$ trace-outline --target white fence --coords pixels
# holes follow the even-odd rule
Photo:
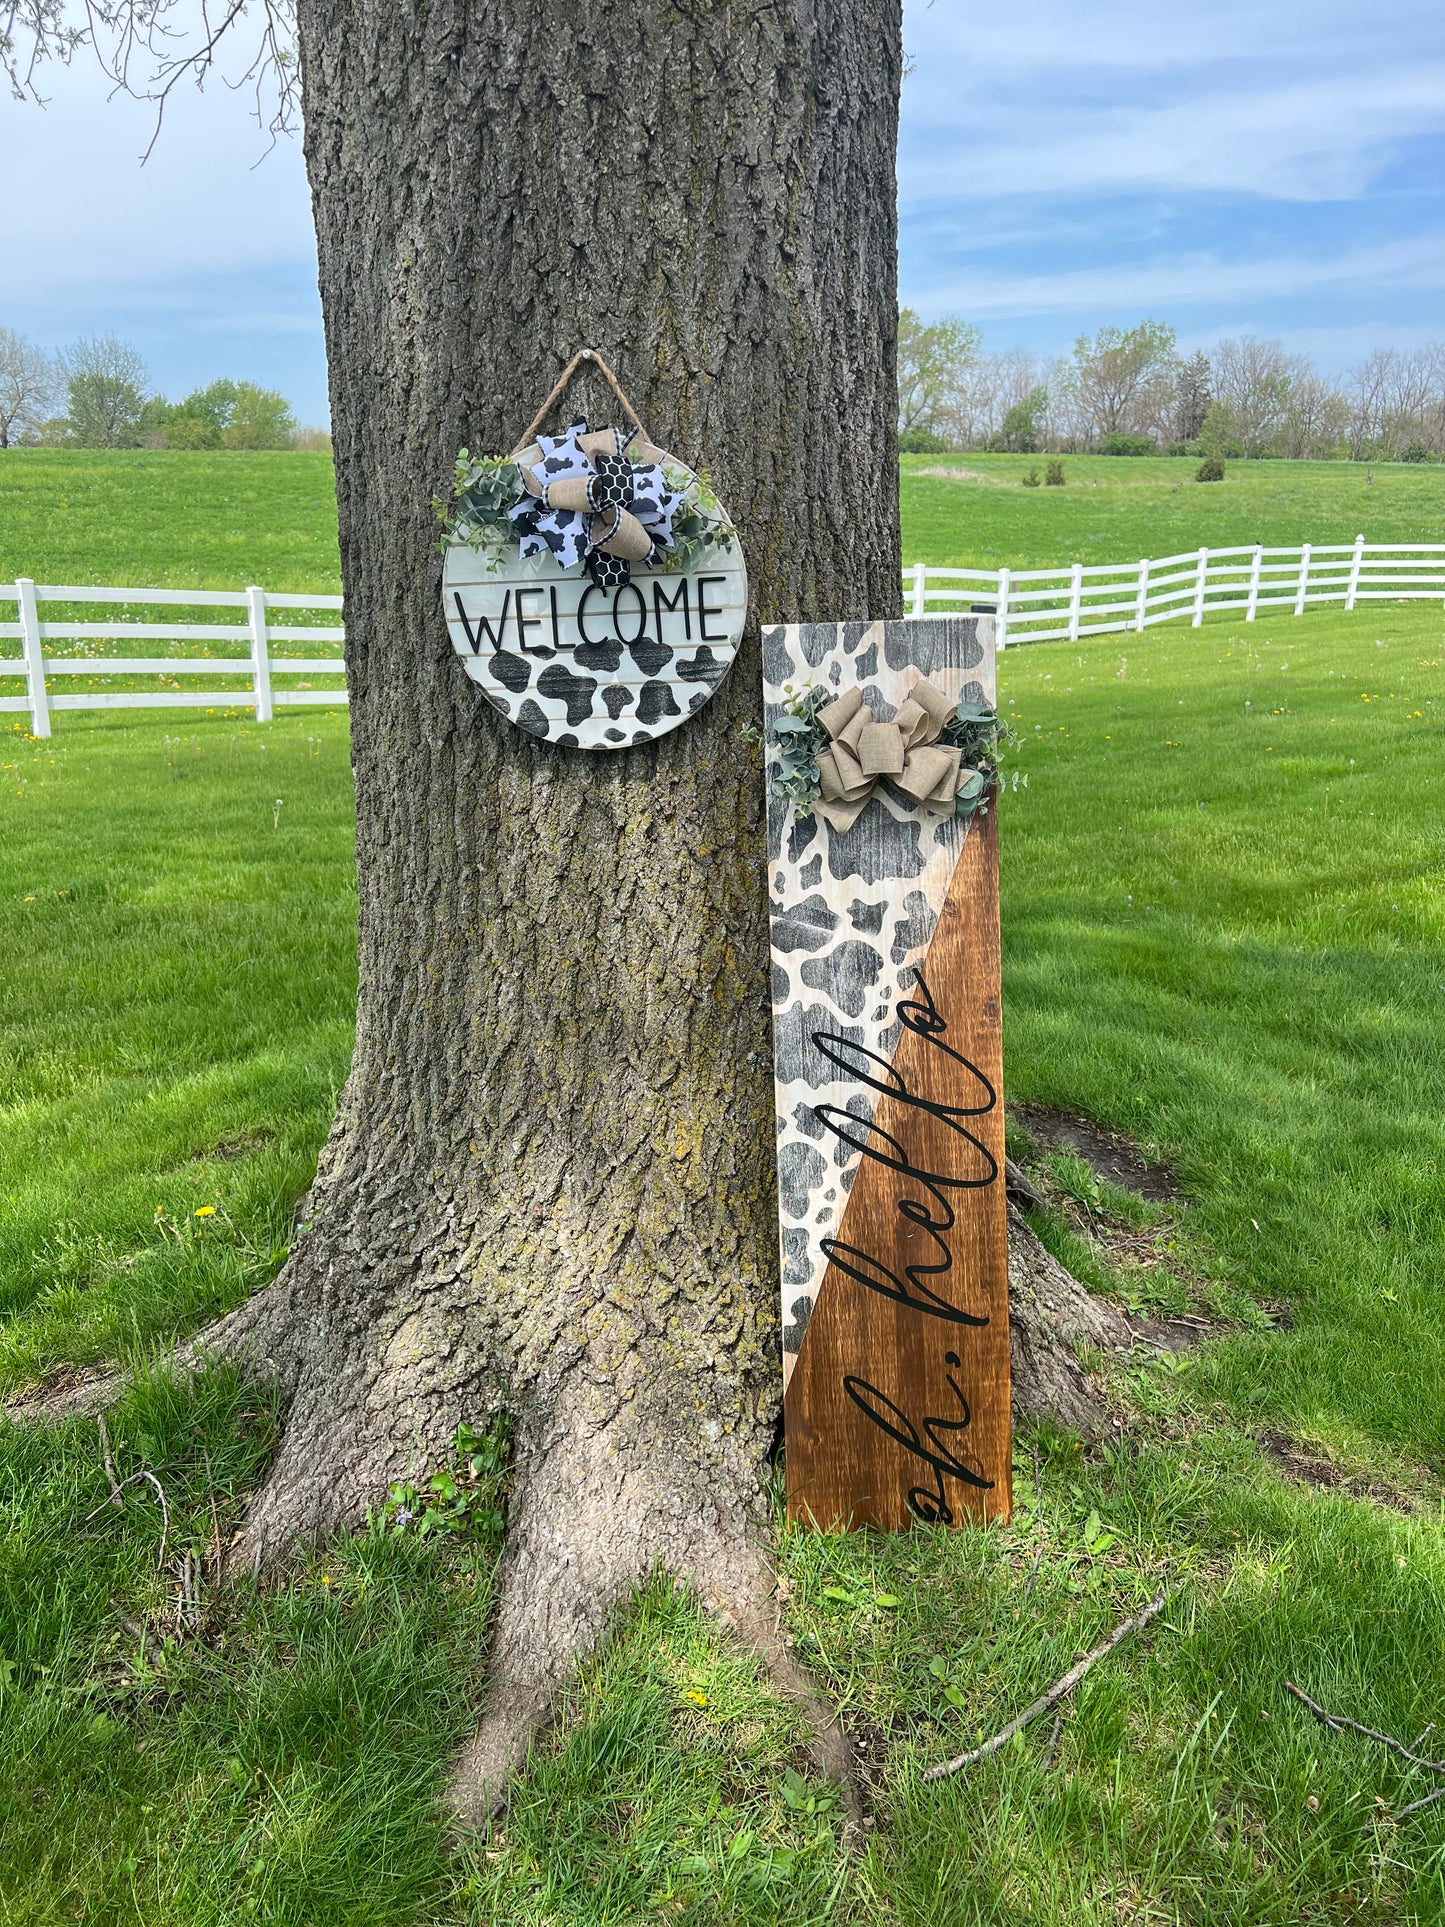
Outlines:
[[[25,695],[0,695],[0,712],[29,712],[34,736],[48,737],[53,710],[218,706],[254,708],[257,721],[270,721],[277,706],[346,704],[345,689],[273,688],[273,676],[342,675],[341,656],[301,657],[276,652],[296,645],[344,642],[342,624],[272,623],[272,611],[340,612],[340,596],[269,593],[258,587],[232,592],[38,585],[24,577],[0,588],[0,606],[15,604],[17,621],[0,623],[0,642],[19,641],[18,657],[0,651],[0,676],[24,678]],[[1366,600],[1445,600],[1445,544],[1368,544],[1362,535],[1353,544],[1219,548],[1123,564],[1033,570],[937,568],[918,563],[903,573],[910,617],[921,617],[978,601],[996,610],[996,646],[1129,631],[1188,616],[1197,628],[1208,614],[1240,610],[1251,623],[1262,610],[1302,614],[1307,605],[1338,602],[1350,611]],[[41,620],[43,603],[241,612],[242,621]],[[54,643],[109,643],[145,641],[246,646],[244,655],[177,654],[145,658],[54,652]],[[48,692],[47,679],[84,677],[243,678],[244,685]]]
[[[996,609],[996,646],[1128,631],[1186,617],[1198,628],[1207,614],[1241,610],[1249,623],[1263,610],[1302,614],[1307,605],[1338,602],[1351,611],[1361,600],[1445,600],[1445,544],[1370,544],[1360,535],[1353,543],[1279,548],[1260,546],[1211,549],[1124,564],[1029,570],[979,570],[912,566],[903,573],[909,617],[951,612],[948,606],[980,602]]]
[[[342,599],[336,595],[273,594],[256,587],[234,592],[38,585],[24,577],[9,585],[0,584],[0,605],[15,604],[18,620],[0,623],[0,641],[20,641],[20,657],[0,652],[0,676],[24,676],[26,694],[0,697],[0,711],[29,711],[34,736],[49,737],[51,711],[106,708],[203,707],[254,707],[257,721],[270,721],[277,706],[347,704],[345,689],[273,688],[272,675],[342,675],[341,657],[300,657],[277,653],[276,646],[343,642],[342,625],[272,624],[270,614],[275,610],[341,611]],[[44,603],[72,605],[126,605],[143,611],[155,607],[243,612],[243,620],[186,622],[42,620],[40,610]],[[220,656],[171,654],[146,658],[52,652],[51,643],[184,642],[223,646],[245,643],[246,653]],[[95,690],[50,694],[46,678],[94,678],[121,676],[232,678],[228,686],[159,690]]]

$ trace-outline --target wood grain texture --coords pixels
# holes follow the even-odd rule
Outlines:
[[[996,815],[972,827],[953,873],[913,994],[899,1001],[903,1025],[890,1065],[851,1047],[860,1085],[876,1094],[872,1118],[858,1125],[863,1153],[785,1396],[789,1517],[819,1526],[900,1528],[919,1518],[940,1523],[1008,1517],[1011,1508],[1009,1339]]]

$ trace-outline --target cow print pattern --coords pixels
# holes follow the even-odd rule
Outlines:
[[[861,1157],[815,1115],[815,1106],[830,1105],[871,1120],[874,1093],[846,1077],[818,1050],[814,1037],[823,1030],[890,1060],[901,1028],[894,1012],[901,993],[911,992],[968,829],[967,822],[911,806],[888,786],[880,786],[853,827],[839,834],[813,814],[798,820],[786,799],[769,798],[769,874],[785,1384],[792,1370],[827,1263],[820,1241],[836,1234]],[[914,683],[924,677],[955,700],[995,701],[992,617],[774,627],[763,631],[764,705],[768,736],[789,684],[796,694],[811,683],[841,692],[857,684],[877,716],[890,717]]]

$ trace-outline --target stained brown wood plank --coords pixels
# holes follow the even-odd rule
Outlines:
[[[832,1047],[876,1098],[871,1125],[837,1115],[827,1126],[866,1144],[785,1396],[789,1517],[819,1526],[901,1528],[917,1517],[949,1522],[1010,1516],[1010,1395],[996,814],[992,812],[969,831],[913,992],[899,998],[904,1024],[890,1064],[839,1042]]]

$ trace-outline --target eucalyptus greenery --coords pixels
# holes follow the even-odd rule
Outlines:
[[[464,448],[457,456],[450,502],[435,496],[432,505],[446,534],[441,547],[464,546],[495,551],[498,562],[503,551],[518,540],[510,512],[514,506],[530,498],[515,460],[506,456],[474,456]],[[680,573],[700,563],[709,550],[731,551],[737,538],[706,472],[693,473],[677,463],[664,463],[666,485],[681,499],[672,524],[674,544],[660,565],[661,573]],[[637,464],[642,458],[629,450],[630,458]]]
[[[829,747],[830,739],[817,719],[817,712],[832,700],[831,692],[812,684],[797,692],[789,683],[784,686],[784,701],[772,727],[771,738],[779,752],[779,763],[769,782],[770,793],[792,801],[797,818],[807,817],[821,793],[818,758]]]
[[[435,497],[433,506],[447,533],[447,546],[486,546],[512,539],[514,532],[509,510],[528,495],[515,461],[503,456],[473,457],[465,447],[458,452],[450,505]]]
[[[810,683],[800,691],[786,683],[783,701],[769,736],[779,753],[777,766],[769,780],[770,794],[792,801],[798,819],[810,815],[822,792],[817,759],[830,745],[830,739],[818,719],[818,712],[834,699],[834,693]],[[941,728],[939,741],[962,750],[962,767],[967,773],[955,800],[955,815],[964,820],[985,814],[998,781],[998,746],[1010,736],[994,708],[962,701]]]

